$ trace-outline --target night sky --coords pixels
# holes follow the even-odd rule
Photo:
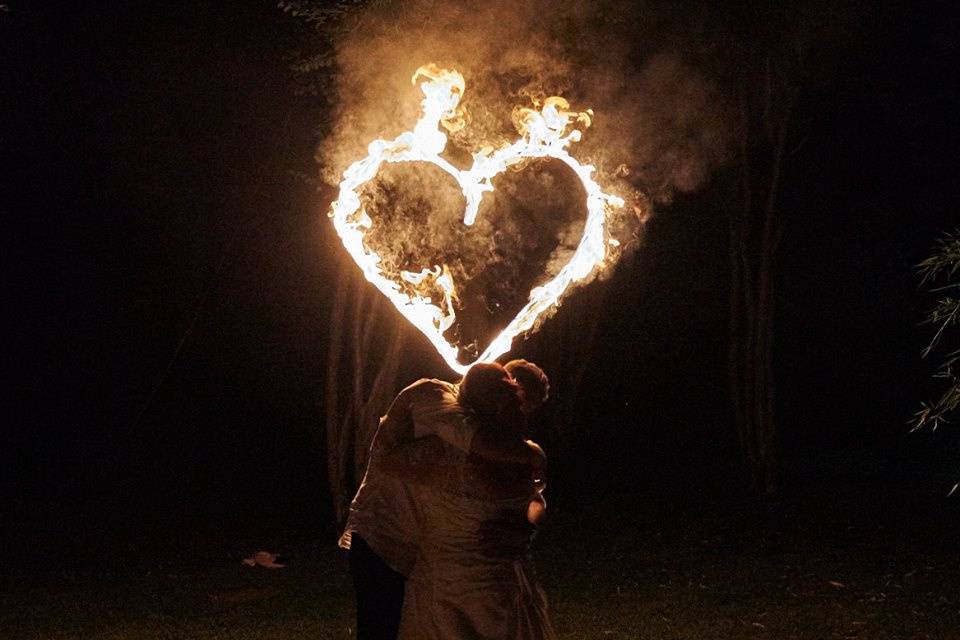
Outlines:
[[[345,260],[325,215],[332,193],[317,186],[314,152],[324,101],[296,93],[288,57],[306,32],[271,3],[103,4],[65,11],[39,2],[12,2],[0,12],[0,147],[6,340],[3,445],[4,521],[18,531],[37,528],[65,532],[103,522],[119,532],[177,521],[201,529],[295,524],[326,532],[333,528],[325,485],[322,395],[335,273]],[[920,292],[914,266],[928,254],[939,234],[956,228],[958,133],[957,14],[940,5],[886,2],[871,11],[864,50],[829,81],[805,95],[800,106],[802,136],[783,178],[781,207],[788,221],[778,274],[776,365],[785,492],[798,485],[788,478],[877,478],[935,495],[960,477],[955,430],[907,435],[909,419],[921,401],[938,393],[929,376],[936,364],[919,358],[929,332],[918,324],[933,298]],[[618,266],[611,289],[579,406],[586,469],[603,464],[612,478],[624,477],[638,462],[695,486],[716,469],[739,463],[725,397],[727,222],[715,212],[721,193],[716,180],[657,209],[640,249]],[[410,357],[431,358],[423,347]]]

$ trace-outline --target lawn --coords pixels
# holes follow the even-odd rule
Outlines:
[[[825,489],[772,502],[642,494],[592,492],[590,499],[566,500],[536,541],[538,564],[560,637],[565,639],[622,638],[705,640],[751,638],[822,640],[829,639],[960,639],[960,563],[957,509],[951,502],[859,492],[835,495]],[[327,537],[300,531],[289,534],[287,569],[269,570],[242,566],[239,553],[213,545],[205,552],[153,557],[141,550],[136,562],[114,557],[93,568],[6,574],[0,584],[0,638],[6,640],[71,638],[113,640],[197,638],[215,640],[319,639],[352,637],[352,594],[345,560]]]

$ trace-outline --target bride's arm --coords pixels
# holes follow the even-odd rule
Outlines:
[[[499,500],[527,496],[531,497],[531,502],[538,502],[530,508],[538,513],[537,519],[541,518],[546,505],[541,493],[545,482],[546,464],[546,456],[538,445],[531,441],[521,441],[520,443],[525,452],[523,464],[495,463],[474,454],[470,455],[470,470],[465,488],[467,494],[486,500]]]
[[[538,444],[531,440],[525,440],[524,442],[528,449],[528,453],[531,470],[531,478],[538,487],[546,484],[547,461],[546,456],[543,450]]]
[[[530,478],[536,493],[528,505],[527,512],[527,519],[530,524],[537,525],[541,523],[546,516],[547,505],[543,494],[546,484],[547,458],[540,446],[527,439],[526,444],[530,448],[532,461]]]
[[[523,438],[526,431],[526,419],[519,404],[509,403],[502,407],[498,415],[489,420],[479,421],[482,426],[477,430],[472,440],[469,453],[489,463],[515,465],[533,465],[537,462],[533,459],[536,454]]]

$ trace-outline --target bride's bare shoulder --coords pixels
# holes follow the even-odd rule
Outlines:
[[[525,442],[529,450],[531,465],[536,469],[544,468],[546,466],[547,458],[543,450],[538,444],[531,440],[526,440]]]

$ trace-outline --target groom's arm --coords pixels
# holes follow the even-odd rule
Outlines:
[[[417,426],[414,404],[418,403],[422,414],[425,406],[436,406],[444,401],[444,390],[429,380],[424,379],[416,382],[402,390],[380,421],[379,433],[386,435],[382,452],[388,454],[394,447],[433,435],[462,451],[479,457],[492,463],[526,465],[537,464],[536,456],[520,437],[514,438],[504,437],[503,430],[514,431],[519,434],[523,432],[522,423],[524,417],[518,410],[510,415],[502,417],[495,426],[482,426],[478,419],[465,419],[461,411],[451,412],[444,416],[436,415]]]
[[[411,386],[404,389],[397,395],[386,412],[381,418],[371,446],[371,450],[375,449],[381,454],[386,454],[399,445],[409,441],[413,439],[413,420],[411,408],[412,400]]]
[[[446,451],[442,442],[437,436],[429,436],[400,444],[392,449],[381,459],[381,469],[388,474],[416,484],[436,484],[440,482],[445,468],[443,462]]]

